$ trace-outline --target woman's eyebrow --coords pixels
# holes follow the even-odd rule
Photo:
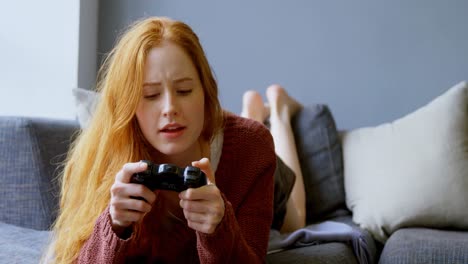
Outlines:
[[[173,83],[177,84],[178,83],[189,82],[193,81],[193,79],[189,77],[182,77],[184,78],[179,78],[174,80]],[[143,86],[160,86],[161,84],[161,82],[157,81],[148,81],[143,83]]]
[[[144,81],[143,86],[160,86],[161,84],[161,82],[153,82],[149,81],[151,82],[145,82]]]
[[[189,77],[182,77],[184,78],[180,78],[173,81],[175,83],[180,83],[188,81],[193,81],[193,79]]]

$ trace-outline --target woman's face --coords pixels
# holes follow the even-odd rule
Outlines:
[[[187,162],[199,158],[200,152],[198,141],[204,125],[204,92],[197,71],[188,55],[177,45],[168,42],[164,42],[159,46],[151,49],[147,57],[144,75],[143,93],[136,112],[138,123],[145,137],[156,150],[163,154],[162,158],[174,162]]]

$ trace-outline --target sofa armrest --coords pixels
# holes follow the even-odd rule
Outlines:
[[[47,230],[56,218],[58,205],[58,184],[56,178],[60,171],[60,166],[66,156],[73,134],[80,129],[76,120],[64,120],[30,117],[16,117],[0,116],[0,183],[0,221],[18,226],[40,230]]]

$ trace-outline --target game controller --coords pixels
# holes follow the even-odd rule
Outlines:
[[[147,163],[147,170],[133,174],[130,181],[132,183],[142,184],[147,187],[152,191],[157,189],[164,190],[169,190],[179,192],[181,192],[189,188],[196,188],[207,185],[206,174],[197,167],[189,166],[182,168],[172,164],[155,164],[147,160],[141,161]]]

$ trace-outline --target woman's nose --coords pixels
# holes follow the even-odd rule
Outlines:
[[[178,115],[178,109],[176,99],[171,93],[166,93],[163,102],[163,110],[162,112],[164,117],[170,117]]]

